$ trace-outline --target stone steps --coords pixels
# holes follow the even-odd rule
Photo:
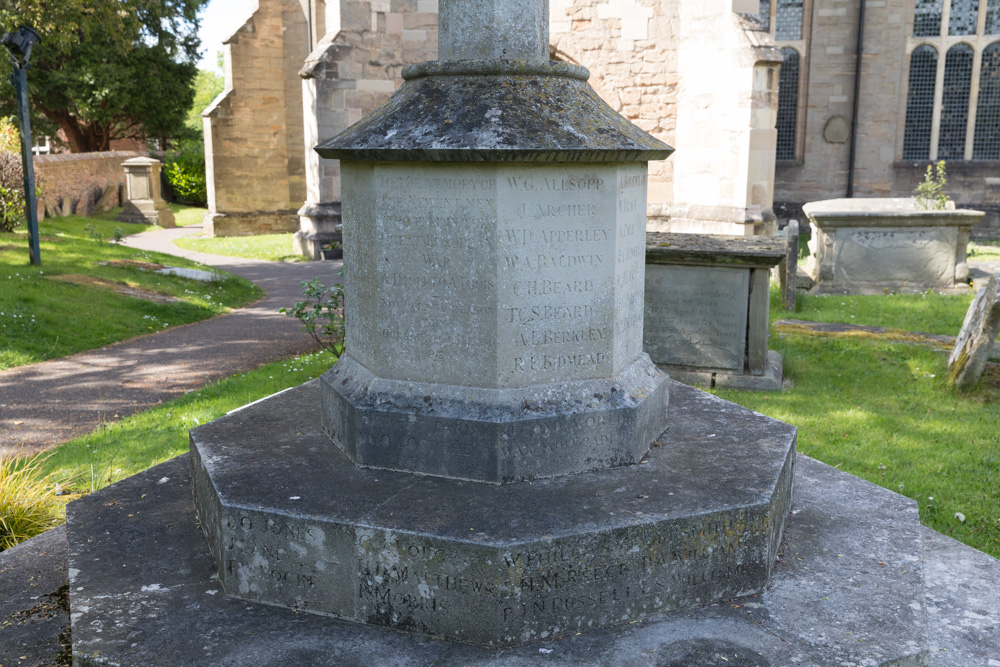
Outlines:
[[[208,546],[195,520],[190,484],[190,462],[185,455],[76,502],[69,511],[68,533],[74,654],[79,664],[158,665],[359,665],[378,664],[423,665],[621,664],[638,665],[1000,665],[1000,618],[995,592],[1000,589],[1000,561],[920,526],[915,502],[808,458],[797,456],[793,509],[786,522],[782,548],[769,589],[759,595],[667,613],[615,627],[582,631],[498,650],[445,641],[431,637],[227,598],[222,590]],[[670,405],[675,408],[704,395],[674,382]],[[716,437],[726,437],[723,423],[710,427]],[[583,598],[565,604],[592,604]]]

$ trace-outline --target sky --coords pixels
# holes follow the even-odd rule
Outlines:
[[[248,19],[256,5],[257,0],[211,0],[201,14],[200,36],[201,40],[202,58],[198,65],[200,69],[216,70],[216,54],[222,51],[222,41],[228,37]]]

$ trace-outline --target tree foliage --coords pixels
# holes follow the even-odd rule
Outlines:
[[[193,82],[197,72],[198,43],[198,12],[208,0],[5,0],[0,7],[0,31],[14,30],[21,23],[33,26],[43,38],[34,50],[28,78],[31,104],[37,114],[33,119],[38,133],[54,134],[56,128],[62,129],[74,152],[107,150],[113,139],[169,138],[184,134],[184,120],[194,98]],[[0,83],[0,115],[14,113],[13,90],[5,76]]]
[[[193,105],[187,115],[186,123],[187,127],[201,136],[203,126],[202,113],[224,89],[224,79],[222,74],[216,71],[198,70],[194,84],[195,91]]]

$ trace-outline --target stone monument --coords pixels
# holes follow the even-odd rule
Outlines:
[[[125,170],[127,198],[123,204],[123,211],[115,219],[123,222],[158,225],[165,228],[175,227],[174,215],[162,198],[160,184],[160,161],[149,157],[135,157],[122,163]]]
[[[977,294],[968,311],[948,361],[948,384],[961,390],[971,389],[979,380],[983,373],[994,343],[1000,335],[1000,274],[994,274]]]
[[[931,289],[963,289],[968,278],[967,249],[970,231],[984,216],[984,212],[958,209],[922,210],[912,198],[860,198],[810,202],[802,207],[813,227],[809,243],[810,255],[802,267],[815,282],[814,291],[842,293],[882,293],[886,290],[913,292]]]
[[[770,577],[790,500],[796,431],[786,425],[741,411],[738,437],[719,427],[711,442],[666,418],[670,382],[642,350],[647,160],[666,158],[672,150],[619,117],[589,88],[584,67],[547,61],[548,12],[545,0],[447,0],[440,4],[440,60],[407,68],[403,87],[379,111],[317,148],[322,157],[342,160],[348,350],[319,382],[324,439],[274,421],[288,397],[274,397],[191,433],[195,503],[226,595],[488,646],[501,646],[635,620],[655,613],[763,591]],[[704,408],[692,394],[682,412],[691,428]]]
[[[786,257],[786,246],[775,238],[703,235],[676,233],[649,233],[646,251],[646,283],[644,333],[644,348],[656,365],[681,382],[709,387],[724,387],[753,390],[781,390],[783,381],[782,358],[777,352],[768,349],[769,295],[769,272]]]

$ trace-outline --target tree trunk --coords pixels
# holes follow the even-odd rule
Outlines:
[[[58,125],[65,135],[66,139],[70,143],[71,152],[76,153],[107,151],[110,147],[109,133],[108,128],[82,123],[65,111],[59,110],[52,110],[39,106],[45,116]]]

